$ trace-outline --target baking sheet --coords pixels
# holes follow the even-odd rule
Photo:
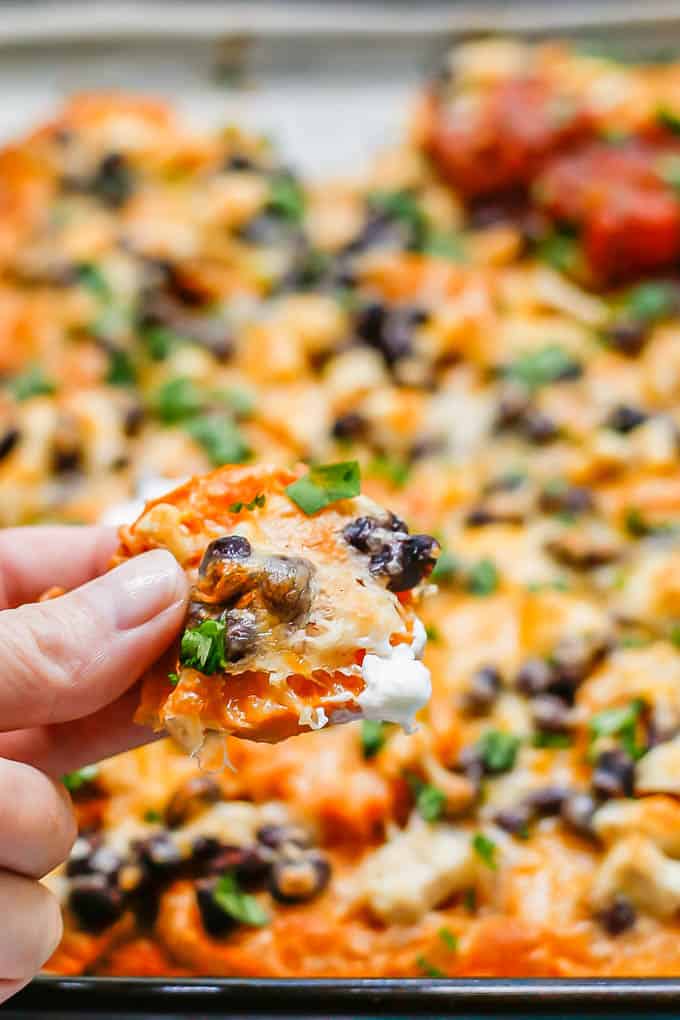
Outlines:
[[[215,3],[69,4],[30,3],[0,6],[0,140],[23,132],[54,110],[65,96],[80,90],[110,88],[144,92],[166,98],[192,121],[210,126],[234,121],[274,137],[285,159],[312,176],[352,174],[377,149],[399,139],[416,86],[457,38],[488,31],[514,31],[534,35],[568,34],[597,49],[607,47],[624,56],[657,59],[680,52],[680,4],[675,0],[647,5],[625,3],[541,5],[364,4]],[[323,1016],[460,1016],[547,1017],[680,1015],[680,981],[319,981],[78,979],[39,978],[2,1010],[4,1016],[18,1020],[46,1013],[55,1017],[99,1015],[130,1018],[268,1015]]]

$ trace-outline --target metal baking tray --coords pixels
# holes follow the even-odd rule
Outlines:
[[[29,3],[0,5],[0,92],[13,100],[0,108],[0,141],[21,133],[53,111],[62,97],[83,89],[116,88],[167,97],[188,119],[207,125],[234,121],[273,136],[284,158],[314,177],[352,173],[377,149],[399,138],[417,85],[455,41],[487,33],[511,33],[532,37],[566,35],[624,58],[659,59],[680,55],[680,4],[675,0],[554,4],[534,2],[508,4],[432,2],[300,2],[142,0],[134,3]],[[2,1009],[7,1020],[27,1020],[36,1016],[134,1018],[233,1016],[360,1017],[414,1016],[505,1017],[631,1017],[680,1016],[680,974],[677,980],[390,979],[324,980],[85,978],[38,977]]]

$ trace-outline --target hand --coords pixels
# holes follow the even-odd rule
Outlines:
[[[187,591],[186,578],[173,557],[163,549],[146,553],[103,575],[117,542],[114,529],[69,526],[8,529],[0,533],[0,890],[4,921],[0,927],[0,1003],[23,986],[50,956],[62,935],[60,908],[53,896],[37,881],[66,857],[77,833],[70,798],[57,777],[68,771],[152,739],[152,734],[131,722],[139,696],[133,685],[161,656],[183,622]],[[57,584],[70,593],[38,605],[34,601],[42,592]]]

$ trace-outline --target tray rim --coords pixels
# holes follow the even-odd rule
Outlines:
[[[334,0],[321,6],[314,0],[293,0],[284,6],[274,1],[255,3],[224,0],[218,4],[199,0],[189,5],[150,0],[95,3],[86,0],[5,4],[0,7],[0,48],[184,40],[222,43],[227,38],[304,39],[334,35],[349,38],[457,38],[476,33],[521,33],[525,35],[610,28],[626,32],[645,26],[661,30],[674,24],[680,30],[680,6],[676,0],[654,0],[642,7],[636,0],[613,0],[602,5],[580,1],[547,7],[527,1],[518,4],[462,2],[453,6],[437,3],[387,9],[384,3],[370,1],[355,5]],[[657,1013],[680,1011],[680,975],[676,978],[348,978],[221,978],[72,976],[39,974],[10,1001],[10,1008],[50,1009],[59,995],[59,1008],[104,1005],[124,1009],[134,1004],[165,1009],[194,1002],[204,1009],[213,1003],[222,1011],[247,1008],[281,1013],[281,995],[286,992],[285,1010],[327,1015],[327,1010],[369,1009],[387,1005],[392,1013],[439,1010],[449,1002],[486,1013],[521,1007],[523,1015],[558,1007],[616,1009],[618,1016],[652,1005]]]
[[[452,37],[478,32],[533,34],[558,31],[616,28],[626,30],[647,25],[655,28],[680,23],[680,11],[676,0],[652,0],[643,7],[635,0],[606,0],[602,5],[581,0],[547,7],[526,0],[512,5],[496,0],[490,3],[465,0],[454,5],[431,0],[420,5],[390,7],[375,0],[366,0],[360,4],[333,0],[322,5],[314,0],[291,0],[284,5],[275,1],[223,0],[219,3],[202,0],[186,5],[167,0],[116,0],[110,4],[77,0],[22,4],[15,1],[0,6],[0,46],[67,44],[76,42],[159,41],[172,39],[213,41],[235,36],[306,38],[332,34],[353,37]]]

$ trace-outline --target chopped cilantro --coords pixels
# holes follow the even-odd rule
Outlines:
[[[446,583],[452,581],[460,568],[460,563],[457,557],[450,550],[442,549],[429,579],[437,583]]]
[[[152,360],[163,361],[179,346],[187,342],[186,338],[182,336],[169,327],[162,325],[154,325],[144,328],[141,332],[141,337]]]
[[[62,782],[69,791],[75,791],[93,781],[97,777],[99,770],[98,765],[90,765],[66,774],[62,776]]]
[[[538,731],[532,736],[532,744],[534,748],[545,749],[551,748],[556,749],[562,749],[572,747],[572,739],[570,735],[566,733]]]
[[[438,979],[445,978],[446,974],[437,967],[432,964],[423,954],[416,957],[416,964],[421,972],[426,976],[433,979]]]
[[[422,252],[432,257],[444,259],[455,262],[465,262],[465,251],[461,237],[455,233],[449,232],[430,232],[422,246]]]
[[[168,675],[168,681],[172,687],[176,687],[178,684],[180,679],[178,674],[174,672],[170,672]]]
[[[39,366],[34,366],[9,381],[8,386],[13,395],[19,402],[36,396],[53,394],[55,390],[54,384],[46,378]]]
[[[109,353],[109,368],[106,380],[110,385],[125,386],[134,385],[137,378],[136,370],[130,356],[125,350],[115,349]]]
[[[622,636],[618,643],[618,646],[623,649],[636,649],[645,647],[649,645],[651,641],[650,637],[639,634],[629,634]]]
[[[580,245],[577,239],[572,233],[555,231],[540,242],[536,251],[537,257],[561,272],[572,272],[578,263],[581,252]]]
[[[452,952],[457,951],[459,941],[457,936],[448,928],[445,926],[439,929],[438,934],[439,938],[446,947],[448,949]]]
[[[202,415],[187,422],[185,428],[190,435],[203,449],[215,468],[228,463],[242,463],[250,457],[251,451],[236,424],[227,415]]]
[[[680,135],[680,114],[677,113],[664,106],[660,106],[656,112],[656,119],[659,124],[675,135]]]
[[[678,287],[672,283],[661,281],[651,281],[638,284],[629,290],[625,297],[623,307],[626,314],[635,321],[651,322],[670,317],[677,311],[679,303]]]
[[[498,730],[487,730],[477,742],[476,747],[487,772],[497,774],[511,770],[514,766],[521,742],[520,738],[513,734]]]
[[[410,472],[410,465],[405,461],[393,456],[381,455],[373,458],[370,462],[367,468],[367,473],[371,476],[379,477],[384,479],[397,488],[404,486],[408,479]]]
[[[155,824],[159,823],[163,820],[163,816],[159,811],[152,809],[145,811],[144,817],[144,821],[149,824]]]
[[[644,748],[639,745],[637,739],[637,727],[638,721],[645,707],[644,702],[640,699],[634,699],[628,705],[605,710],[593,716],[589,722],[590,737],[591,742],[603,737],[616,737],[627,752],[635,759],[639,758],[644,752]]]
[[[75,270],[77,282],[87,290],[94,296],[101,301],[106,301],[110,299],[111,295],[111,289],[107,280],[99,267],[93,263],[82,263],[77,266]]]
[[[630,536],[640,538],[652,535],[662,534],[673,530],[673,525],[668,522],[653,523],[647,519],[639,509],[634,507],[628,507],[625,512],[624,517],[624,527]]]
[[[231,410],[237,419],[241,420],[245,420],[251,417],[255,408],[255,399],[253,393],[242,387],[231,387],[219,391],[214,395],[226,404]]]
[[[390,192],[374,192],[368,197],[369,204],[373,210],[401,223],[408,229],[411,247],[421,248],[426,241],[428,230],[428,223],[425,215],[413,193],[407,190],[401,190]]]
[[[469,888],[464,892],[463,903],[466,910],[470,913],[475,913],[477,906],[477,896],[475,888]]]
[[[185,666],[196,669],[207,675],[214,674],[226,666],[225,634],[226,626],[224,622],[217,620],[206,620],[196,627],[186,629],[182,636],[180,646],[180,661]]]
[[[232,513],[239,513],[244,509],[249,511],[253,511],[258,508],[262,508],[266,502],[266,495],[263,493],[258,493],[252,501],[244,503],[239,501],[232,504],[228,507],[228,511]]]
[[[240,923],[255,927],[261,927],[269,923],[270,918],[258,900],[253,896],[242,891],[233,873],[227,872],[219,880],[213,896],[215,903],[227,914]]]
[[[364,759],[371,759],[381,750],[385,743],[387,738],[386,727],[384,723],[378,721],[364,719],[361,724],[361,746]]]
[[[672,644],[678,648],[680,648],[680,623],[674,623],[670,629],[669,635],[669,639]]]
[[[496,567],[492,560],[488,559],[482,559],[467,570],[466,587],[471,594],[482,597],[487,596],[496,591],[499,583],[499,575]]]
[[[497,867],[496,854],[497,847],[494,841],[489,838],[479,831],[474,837],[472,841],[472,845],[474,850],[488,868],[495,871]]]
[[[540,349],[522,354],[513,362],[507,366],[504,373],[507,377],[523,384],[530,389],[536,389],[542,386],[562,380],[576,378],[581,374],[582,366],[568,351],[556,344],[550,344]]]
[[[270,190],[267,206],[267,211],[293,224],[300,224],[304,218],[305,208],[305,197],[303,189],[295,177],[291,173],[283,172],[271,179]]]
[[[446,795],[442,790],[435,786],[430,784],[422,784],[416,796],[416,807],[419,813],[424,820],[430,822],[436,821],[442,817],[446,803]]]
[[[178,376],[164,383],[159,390],[155,399],[155,407],[157,415],[163,422],[170,424],[186,420],[195,416],[205,407],[205,397],[195,382],[187,377]]]
[[[431,641],[436,643],[441,639],[441,635],[439,630],[436,626],[432,624],[428,624],[425,628],[426,634],[427,639]]]
[[[307,515],[311,515],[337,501],[357,496],[360,492],[360,469],[357,460],[333,464],[312,466],[306,475],[287,486],[285,491],[293,502]]]

